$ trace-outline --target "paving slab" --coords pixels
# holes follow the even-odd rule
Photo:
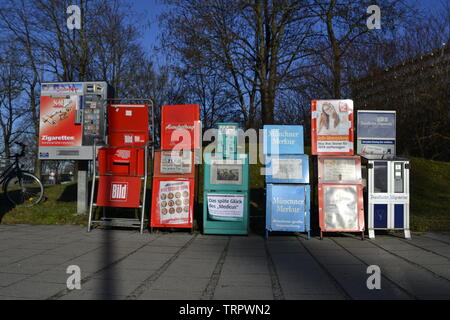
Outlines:
[[[398,235],[379,235],[373,240],[362,241],[353,235],[348,234],[327,236],[322,240],[315,238],[308,240],[304,237],[273,235],[267,241],[259,235],[237,236],[192,235],[184,232],[140,234],[134,230],[106,230],[96,229],[89,233],[83,228],[75,226],[36,226],[26,225],[10,226],[0,225],[0,300],[13,299],[47,299],[57,294],[59,299],[80,300],[104,299],[119,300],[129,298],[160,300],[182,299],[191,300],[205,299],[236,300],[270,300],[283,298],[288,300],[333,299],[450,299],[450,233],[436,233],[414,234],[411,240],[406,241]],[[66,291],[67,267],[71,264],[81,266],[82,290]],[[382,290],[369,290],[366,286],[368,265],[380,265],[382,276]]]
[[[15,297],[29,299],[45,299],[66,288],[66,286],[64,285],[52,283],[47,283],[27,281],[22,281],[9,286],[0,288],[0,296]]]
[[[271,287],[265,286],[224,286],[220,287],[217,287],[213,298],[215,300],[273,300],[274,296]]]
[[[161,290],[152,289],[145,291],[142,295],[138,297],[138,300],[199,300],[202,296],[203,291],[181,290]]]

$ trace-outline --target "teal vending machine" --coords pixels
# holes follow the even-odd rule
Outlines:
[[[247,154],[240,154],[237,150],[237,135],[238,125],[234,123],[222,123],[218,125],[218,133],[216,149],[216,153],[204,153],[204,187],[203,210],[203,228],[205,234],[220,234],[243,235],[248,234],[249,218],[249,159]]]
[[[310,197],[309,174],[309,159],[308,155],[304,155],[303,130],[303,126],[264,126],[264,150],[266,166],[265,178],[266,182],[266,238],[268,238],[270,232],[276,231],[287,232],[306,232],[309,240],[310,236]]]

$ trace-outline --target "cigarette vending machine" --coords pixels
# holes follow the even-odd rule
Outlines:
[[[91,193],[91,203],[88,232],[94,224],[125,227],[139,227],[142,234],[145,222],[146,191],[149,161],[151,157],[148,152],[155,138],[151,136],[153,120],[153,109],[150,109],[148,104],[109,104],[108,109],[108,129],[107,144],[103,146],[94,145],[94,154],[98,154],[94,166]],[[133,208],[140,211],[140,217],[120,217],[110,215],[106,208]],[[103,209],[99,218],[95,215],[94,208],[102,207]],[[98,178],[98,184],[96,201],[94,204],[94,195]]]
[[[43,160],[94,160],[93,147],[95,140],[104,140],[106,133],[106,111],[107,99],[113,96],[113,89],[105,82],[67,82],[63,83],[42,83],[41,87],[40,110],[39,156]]]
[[[216,149],[216,153],[205,153],[204,158],[204,182],[203,205],[203,226],[205,234],[230,234],[243,235],[248,234],[249,220],[249,166],[248,155],[243,153],[238,153],[237,147],[238,131],[238,124],[234,123],[219,123]]]
[[[266,198],[266,238],[268,238],[269,232],[277,231],[290,232],[306,232],[310,238],[310,197],[309,174],[309,157],[304,155],[303,130],[303,126],[284,126],[266,125],[264,128],[264,149],[266,168],[265,176],[267,197]]]
[[[155,153],[154,173],[152,191],[152,203],[150,228],[179,228],[194,229],[194,208],[197,191],[197,178],[196,157],[199,153],[201,128],[199,105],[164,105],[161,111],[161,150]]]
[[[361,173],[361,158],[358,156],[318,156],[318,172],[319,212],[320,236],[322,240],[324,232],[356,232],[361,233],[361,238],[364,239],[364,232],[365,228],[364,219],[363,192]]]

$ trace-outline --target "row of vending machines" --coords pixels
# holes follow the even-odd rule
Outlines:
[[[357,129],[357,149],[355,154],[354,147],[354,108],[352,100],[313,100],[311,107],[311,129],[312,153],[316,158],[314,163],[317,178],[319,221],[321,238],[324,232],[360,232],[363,239],[366,226],[364,213],[367,212],[367,224],[370,239],[375,237],[375,230],[396,230],[403,231],[406,238],[410,238],[409,221],[409,160],[396,156],[396,111],[368,110],[358,110]]]
[[[105,81],[80,83],[42,83],[39,152],[42,160],[93,160],[89,228],[97,224],[140,227],[141,233],[147,225],[152,228],[193,228],[197,203],[203,202],[203,219],[199,222],[205,234],[247,234],[250,220],[250,177],[249,156],[238,144],[238,123],[218,123],[214,152],[203,152],[201,141],[202,130],[198,105],[161,106],[160,138],[155,137],[154,108],[149,99],[114,99],[112,90]],[[305,155],[303,126],[264,125],[263,146],[266,192],[266,238],[272,232],[304,232],[310,237],[312,208],[317,208],[321,238],[325,232],[359,232],[363,238],[366,225],[371,238],[375,237],[375,230],[403,230],[409,239],[409,160],[395,156],[395,111],[358,111],[356,153],[354,149],[354,114],[352,100],[313,100],[311,107],[311,156]],[[146,197],[149,176],[153,178],[151,202]],[[203,171],[203,192],[199,192],[199,172]],[[126,209],[130,211],[124,218],[121,213]],[[153,149],[159,139],[160,150]]]

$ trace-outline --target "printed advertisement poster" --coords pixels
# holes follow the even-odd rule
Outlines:
[[[166,174],[187,174],[191,173],[192,169],[192,152],[189,150],[178,150],[174,151],[161,151],[161,173]]]
[[[302,159],[290,159],[276,158],[276,157],[271,159],[271,171],[273,179],[286,180],[299,180],[303,179],[303,174]]]
[[[211,219],[220,220],[242,220],[244,215],[244,208],[245,198],[243,195],[227,194],[207,194],[208,208],[208,214]]]
[[[69,95],[67,96],[41,96],[40,105],[40,137],[39,146],[81,146],[82,140],[82,125],[75,125],[76,111],[79,107],[79,96],[75,95]]]
[[[357,128],[357,152],[361,155],[396,155],[396,115],[395,111],[376,111],[363,110],[358,111]]]
[[[293,186],[271,185],[270,190],[271,198],[267,200],[271,202],[270,222],[270,229],[273,231],[303,231],[305,227],[305,188],[302,186]]]
[[[358,195],[356,186],[350,186],[345,188],[329,187],[324,187],[324,195],[325,217],[325,225],[328,230],[358,230]]]
[[[185,224],[190,223],[189,210],[190,212],[190,183],[187,181],[161,181],[160,184],[158,205],[160,216],[160,220],[161,224]]]
[[[314,100],[312,103],[312,154],[317,155],[349,155],[353,154],[353,143],[354,139],[353,134],[354,130],[353,119],[353,100]]]
[[[337,181],[354,181],[358,180],[357,173],[357,168],[356,161],[351,159],[325,159],[323,162],[323,180],[328,182]]]

